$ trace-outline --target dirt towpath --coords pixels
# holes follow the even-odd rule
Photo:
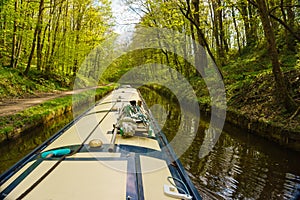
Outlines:
[[[32,96],[26,97],[28,98],[12,99],[1,99],[0,102],[0,116],[5,116],[9,115],[14,114],[25,109],[42,103],[48,100],[49,100],[65,96],[67,96],[80,93],[88,90],[92,90],[100,87],[102,86],[96,86],[98,87],[93,87],[81,89],[66,91],[60,91],[49,93],[38,93]]]

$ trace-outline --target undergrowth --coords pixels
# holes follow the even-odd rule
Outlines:
[[[72,78],[60,75],[54,74],[44,74],[35,70],[30,71],[30,73],[25,77],[19,69],[8,68],[0,66],[0,96],[3,100],[3,98],[16,98],[25,97],[36,93],[43,92],[51,92],[57,90],[66,90],[71,88],[72,82]]]
[[[288,112],[286,108],[278,102],[275,97],[275,82],[270,59],[265,50],[261,50],[259,51],[251,51],[243,55],[236,59],[232,59],[230,63],[222,68],[225,77],[224,82],[226,87],[227,103],[228,108],[247,116],[250,118],[266,122],[267,123],[272,123],[282,127],[300,131],[300,114]],[[300,107],[300,74],[299,59],[296,55],[289,52],[281,54],[280,58],[281,68],[286,80],[288,86],[293,98],[298,104]]]

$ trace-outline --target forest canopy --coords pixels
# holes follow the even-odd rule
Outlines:
[[[159,63],[168,65],[178,71],[197,87],[201,77],[191,65],[199,66],[202,61],[201,56],[207,56],[213,60],[225,82],[242,81],[242,78],[253,79],[259,74],[270,72],[274,79],[274,96],[277,102],[283,105],[289,112],[297,110],[300,99],[294,94],[300,91],[292,87],[284,74],[286,71],[299,69],[300,45],[300,4],[298,0],[192,0],[122,0],[131,10],[140,16],[140,21],[135,27],[154,27],[171,29],[187,35],[193,39],[187,39],[180,50],[184,55],[194,58],[194,63],[188,63],[175,53],[169,52],[164,49],[150,49],[131,53],[116,60],[107,71],[106,80],[115,81],[129,69],[142,63]],[[36,1],[26,0],[2,0],[0,7],[0,62],[1,66],[20,69],[25,77],[32,68],[46,75],[59,74],[75,77],[81,64],[89,53],[108,37],[116,34],[112,32],[113,24],[111,2],[107,0],[40,0]],[[139,39],[133,35],[130,45],[138,43]],[[205,51],[205,55],[200,50],[196,43],[200,44]],[[158,41],[159,45],[163,45],[163,41]],[[233,91],[229,88],[228,93]]]
[[[291,91],[288,77],[284,77],[284,72],[290,70],[299,69],[300,63],[300,43],[300,3],[296,0],[276,0],[272,1],[266,0],[183,0],[125,0],[132,10],[141,15],[141,20],[137,27],[152,27],[172,29],[191,36],[192,40],[186,40],[185,45],[180,50],[184,52],[187,56],[194,56],[194,63],[190,64],[197,66],[201,62],[201,51],[194,43],[200,44],[205,50],[207,55],[213,60],[224,78],[232,83],[236,76],[255,78],[257,74],[271,72],[274,79],[275,84],[273,93],[276,101],[283,105],[288,111],[296,111],[299,105],[300,99],[292,97],[295,91]],[[125,67],[136,66],[142,63],[158,63],[170,65],[190,80],[198,79],[199,75],[193,68],[177,55],[162,48],[159,50],[147,50],[132,54],[125,58],[128,61],[124,63],[124,59],[115,65]],[[140,42],[137,38],[133,38],[132,44]]]
[[[2,66],[8,66],[12,68],[24,68],[23,72],[26,76],[32,67],[46,74],[59,73],[68,75],[75,74],[80,64],[88,53],[105,38],[105,34],[110,31],[110,27],[112,26],[110,2],[107,0],[101,0],[97,1],[91,0],[39,0],[35,1],[27,0],[2,0],[0,6],[0,62]]]

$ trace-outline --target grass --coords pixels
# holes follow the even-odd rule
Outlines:
[[[72,96],[67,96],[47,101],[39,105],[31,107],[13,115],[5,116],[0,116],[0,135],[8,137],[9,133],[21,131],[29,127],[35,126],[54,117],[62,114],[71,110],[72,106],[81,104],[86,101],[91,93],[84,93],[76,95],[75,103]],[[114,88],[114,84],[109,86],[104,86],[100,88],[96,89],[95,95],[102,96],[102,97],[112,90]]]

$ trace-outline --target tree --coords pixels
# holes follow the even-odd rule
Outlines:
[[[28,59],[27,66],[24,72],[24,75],[27,75],[30,69],[32,60],[33,58],[36,45],[36,42],[37,36],[41,34],[43,14],[44,10],[44,0],[40,0],[39,7],[38,17],[35,29],[33,38],[31,47],[31,51]]]
[[[105,0],[100,0],[97,4],[92,0],[87,1],[77,0],[72,1],[68,0],[59,0],[61,1],[52,0],[48,1],[40,0],[34,10],[34,12],[38,14],[32,16],[34,21],[35,19],[33,31],[31,29],[27,30],[32,37],[28,37],[26,49],[31,49],[27,59],[27,65],[23,75],[27,75],[32,65],[36,64],[38,70],[42,72],[46,75],[51,75],[51,73],[58,72],[63,74],[76,75],[79,65],[90,51],[103,40],[105,34],[110,28],[110,21],[111,11],[109,7],[109,1]]]
[[[271,21],[269,14],[269,10],[266,4],[265,0],[256,0],[256,2],[258,10],[263,27],[265,36],[269,46],[268,45],[268,50],[272,64],[272,69],[275,80],[276,86],[276,97],[278,101],[279,102],[283,103],[283,104],[288,111],[294,111],[297,109],[297,105],[294,100],[293,100],[285,82],[285,80],[282,72],[280,67],[278,51],[277,50],[275,36]]]
[[[16,46],[17,40],[17,25],[18,27],[17,17],[15,16],[14,20],[13,31],[12,49],[11,55],[11,59],[10,66],[13,68],[17,67],[16,66],[16,61],[15,63],[16,57],[16,52],[17,44]],[[14,7],[15,14],[16,16],[18,12],[18,0],[15,0]]]
[[[247,46],[251,46],[250,47],[255,45],[257,41],[257,36],[255,33],[256,27],[254,22],[255,18],[253,16],[253,12],[252,5],[245,0],[240,0],[238,3],[240,8],[240,12],[241,12],[244,24],[245,30],[245,34],[246,38]]]
[[[234,25],[234,30],[235,28],[237,42],[238,50],[239,54],[241,54],[241,44],[240,39],[241,35],[240,37],[240,32],[238,28],[237,21],[236,17],[235,10],[234,6],[232,4],[231,9],[232,9],[231,12]]]
[[[200,45],[204,47],[211,58],[217,65],[216,65],[219,72],[223,79],[223,76],[218,64],[221,64],[216,59],[211,49],[208,41],[200,25],[200,20],[199,15],[200,11],[199,7],[200,1],[198,0],[193,0],[192,3],[194,7],[194,12],[193,14],[192,9],[190,4],[190,0],[186,0],[186,6],[181,7],[183,6],[178,5],[183,15],[190,21],[191,25],[195,27],[197,31],[196,30],[198,40],[197,40]],[[196,66],[200,71],[203,71],[201,72],[205,77],[204,69],[202,68],[206,66],[207,59],[205,51],[201,51],[198,54],[199,50],[196,49],[195,57]],[[201,57],[201,59],[204,63],[199,66],[196,65],[201,62],[196,60],[198,58]]]

